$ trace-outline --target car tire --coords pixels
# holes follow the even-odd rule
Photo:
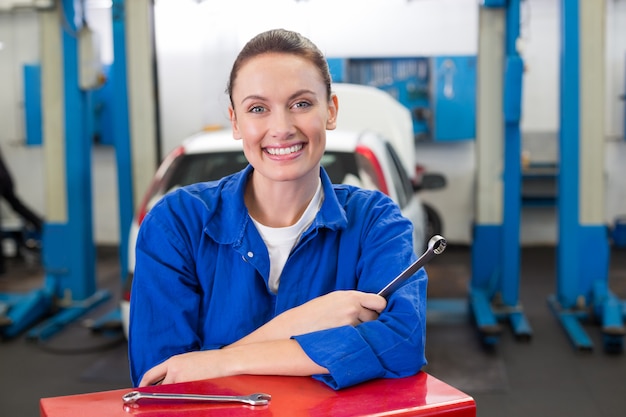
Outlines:
[[[441,217],[435,209],[430,205],[426,203],[423,203],[424,208],[426,215],[426,224],[425,235],[426,243],[425,241],[426,248],[431,237],[435,235],[443,235],[443,223]]]

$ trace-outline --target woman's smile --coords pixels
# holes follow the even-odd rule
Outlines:
[[[299,143],[288,147],[283,146],[277,147],[267,147],[263,149],[268,153],[273,156],[292,156],[302,150],[304,145],[303,143]]]

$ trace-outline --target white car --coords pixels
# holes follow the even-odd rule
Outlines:
[[[424,208],[419,198],[414,192],[413,185],[393,145],[379,134],[369,131],[353,131],[333,130],[327,132],[326,150],[321,162],[333,183],[344,183],[358,186],[362,188],[379,190],[390,196],[399,206],[404,216],[413,222],[414,230],[414,248],[418,256],[424,250],[426,219]],[[193,183],[219,179],[242,169],[248,164],[242,149],[242,141],[233,139],[231,129],[199,133],[187,139],[167,156],[158,169],[151,185],[132,223],[129,235],[128,275],[126,280],[121,302],[122,322],[125,334],[128,335],[128,330],[130,303],[130,294],[135,262],[135,245],[140,224],[148,211],[162,196],[176,188]]]

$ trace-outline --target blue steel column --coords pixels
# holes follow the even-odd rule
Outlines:
[[[109,297],[107,291],[96,291],[95,250],[93,235],[91,180],[91,146],[90,121],[92,116],[89,110],[87,93],[79,88],[79,73],[78,32],[81,22],[76,13],[75,2],[71,0],[62,0],[61,10],[63,22],[60,26],[63,52],[64,96],[64,118],[66,162],[67,224],[46,224],[43,249],[44,265],[46,269],[46,286],[54,288],[62,309],[59,313],[28,332],[28,337],[44,339],[55,333],[68,323],[74,320]]]
[[[577,320],[587,314],[584,309],[585,299],[579,300],[582,288],[579,287],[579,264],[578,260],[580,243],[579,210],[579,159],[580,79],[580,49],[579,26],[580,18],[579,11],[580,5],[578,0],[561,0],[560,105],[559,160],[558,193],[558,237],[557,260],[557,295],[549,298],[549,303],[576,348],[582,350],[591,350],[594,345]],[[578,301],[583,301],[581,308],[577,309]]]
[[[549,304],[576,348],[582,350],[591,350],[594,345],[578,320],[588,319],[593,307],[594,317],[602,322],[605,350],[614,352],[623,350],[623,337],[626,332],[623,322],[626,311],[608,287],[608,269],[609,261],[608,228],[602,217],[602,211],[590,215],[590,208],[603,207],[604,202],[597,199],[604,197],[601,172],[605,166],[599,166],[595,152],[604,142],[604,130],[590,123],[603,111],[597,111],[598,103],[603,103],[603,94],[597,94],[598,89],[604,89],[603,82],[593,83],[581,78],[582,69],[587,70],[586,77],[603,72],[603,67],[594,59],[589,60],[589,55],[603,59],[603,45],[583,41],[594,39],[600,34],[603,42],[604,27],[600,20],[604,12],[604,3],[590,0],[561,0],[561,39],[560,128],[559,143],[560,155],[558,184],[559,244],[557,252],[557,294],[548,298]],[[587,9],[585,14],[580,10],[583,6]],[[587,152],[580,152],[584,145]],[[588,108],[585,113],[580,108]]]
[[[563,308],[571,308],[575,306],[579,292],[576,284],[578,271],[579,223],[579,198],[578,181],[579,175],[578,162],[580,157],[579,152],[579,82],[579,0],[562,0],[560,76],[560,126],[559,143],[560,155],[558,185],[558,222],[559,234],[557,273],[563,279],[558,279],[558,300]]]
[[[113,0],[111,9],[112,19],[113,45],[114,57],[111,80],[113,87],[112,111],[113,127],[113,141],[116,158],[119,213],[119,228],[120,238],[119,249],[120,271],[120,283],[124,284],[127,277],[129,258],[128,238],[134,210],[132,182],[132,159],[131,155],[127,80],[125,5],[125,0]],[[121,312],[117,306],[95,321],[92,328],[99,329],[112,323],[121,321]]]
[[[506,27],[505,52],[506,56],[504,98],[505,142],[505,150],[504,181],[503,242],[505,242],[503,253],[504,276],[502,286],[502,301],[507,310],[508,318],[517,337],[526,339],[530,337],[532,331],[521,309],[519,301],[520,273],[520,234],[521,212],[521,134],[520,129],[524,64],[522,59],[517,49],[520,27],[520,0],[510,0],[506,12]]]
[[[128,269],[128,237],[133,215],[134,208],[132,182],[132,164],[130,144],[129,121],[126,58],[125,0],[113,0],[112,9],[114,56],[113,70],[115,87],[114,92],[114,139],[117,163],[119,206],[120,230],[120,263],[123,282],[126,278],[126,273]]]
[[[78,27],[75,17],[74,2],[70,0],[63,0],[59,12],[64,23],[58,23],[61,38],[63,83],[63,120],[65,151],[65,179],[66,211],[65,220],[54,221],[46,224],[43,246],[43,258],[47,279],[55,281],[56,296],[68,302],[74,299],[82,300],[95,293],[95,248],[93,243],[92,220],[91,171],[91,139],[89,135],[89,114],[87,108],[87,94],[79,89]]]
[[[519,124],[521,115],[521,103],[522,63],[516,47],[519,34],[520,5],[518,0],[510,0],[506,12],[506,27],[505,50],[506,61],[505,72],[504,112],[505,116],[504,182],[503,239],[504,245],[502,257],[503,270],[502,291],[502,302],[508,306],[517,306],[519,293],[520,259],[520,250],[519,243],[520,239],[521,181],[521,141]]]

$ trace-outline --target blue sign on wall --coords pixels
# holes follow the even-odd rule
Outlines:
[[[24,65],[23,69],[24,91],[25,124],[26,142],[27,145],[42,145],[42,113],[41,90],[41,70],[40,65],[36,65]]]
[[[475,138],[476,114],[476,60],[474,56],[459,56],[455,57],[438,57],[432,58],[432,70],[431,93],[432,101],[431,105],[433,114],[432,133],[434,140],[441,141],[447,141],[465,139],[471,139]]]
[[[435,57],[365,58],[332,58],[328,60],[333,81],[373,86],[387,92],[410,110],[412,116],[415,136],[417,141],[448,141],[474,139],[475,135],[476,99],[476,56],[441,56]]]
[[[43,141],[42,126],[42,104],[41,81],[41,64],[28,64],[23,67],[26,145],[42,145]],[[93,114],[93,129],[92,136],[95,143],[105,145],[114,145],[112,116],[114,80],[110,65],[102,68],[107,81],[98,89],[84,93],[90,96],[88,102]]]

